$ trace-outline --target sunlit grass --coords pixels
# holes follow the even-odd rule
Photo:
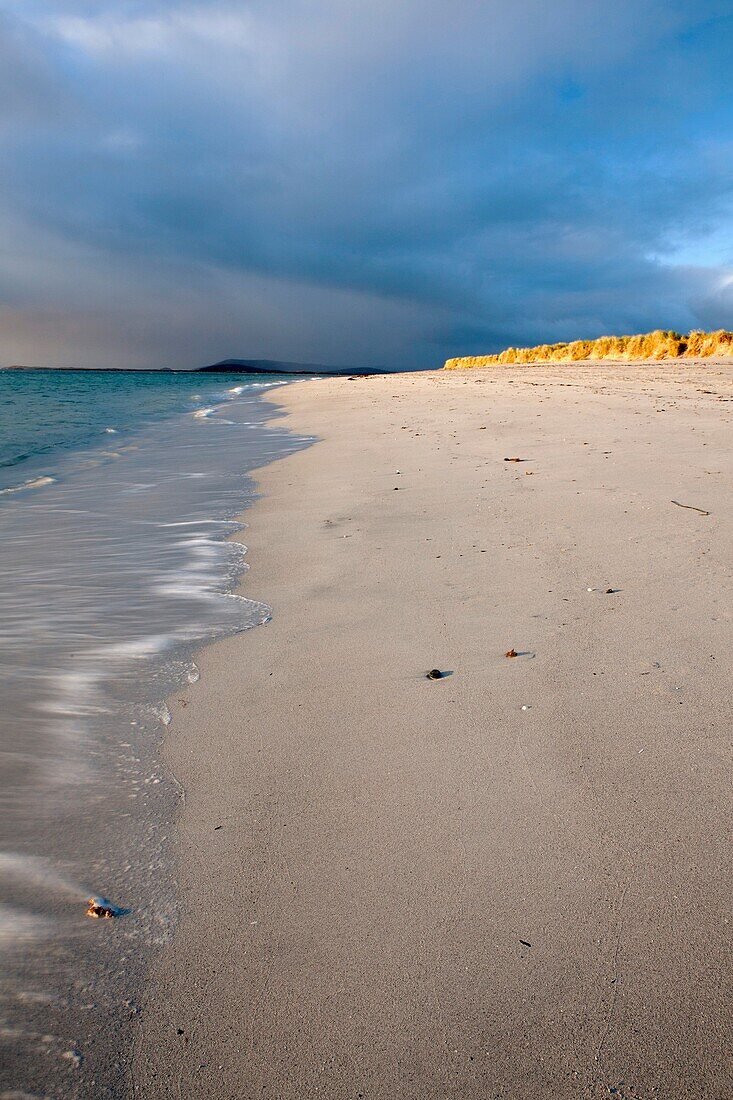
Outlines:
[[[694,330],[685,335],[669,330],[656,330],[650,333],[626,336],[606,336],[590,341],[579,340],[568,343],[547,344],[522,348],[510,347],[500,353],[490,355],[455,358],[446,361],[445,369],[477,368],[497,364],[525,364],[547,362],[571,362],[583,360],[625,361],[642,360],[662,360],[688,358],[703,358],[715,356],[733,356],[733,332],[722,330],[710,333]]]

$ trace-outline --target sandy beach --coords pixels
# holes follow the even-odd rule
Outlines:
[[[174,833],[182,920],[151,977],[135,1043],[130,1090],[135,1097],[288,1100],[525,1100],[615,1097],[619,1100],[729,1100],[733,1093],[730,1051],[731,602],[733,365],[556,365],[309,381],[276,391],[293,431],[319,437],[316,445],[260,471],[261,500],[246,514],[249,569],[241,592],[272,607],[272,622],[210,647],[201,657],[202,680],[173,697],[164,760],[186,792]],[[425,678],[432,667],[450,674],[434,682]]]

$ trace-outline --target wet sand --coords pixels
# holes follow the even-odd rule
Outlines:
[[[201,657],[202,682],[175,695],[165,755],[187,795],[176,829],[183,920],[154,975],[134,1047],[132,1090],[135,1096],[355,1100],[582,1098],[723,1100],[733,1095],[730,1050],[731,603],[733,366],[710,363],[703,366],[554,366],[303,382],[277,394],[295,431],[319,435],[319,444],[260,471],[262,498],[246,516],[250,567],[242,592],[273,607],[272,622],[212,647]],[[452,674],[432,683],[424,675],[433,666]]]

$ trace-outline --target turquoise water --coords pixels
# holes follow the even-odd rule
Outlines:
[[[15,487],[34,477],[53,474],[56,463],[69,450],[109,441],[111,436],[139,427],[148,422],[205,405],[207,399],[214,400],[221,391],[243,381],[242,375],[197,375],[185,373],[105,371],[101,372],[40,370],[26,371],[0,371],[0,490]]]
[[[277,409],[261,395],[286,383],[273,376],[34,371],[0,373],[0,930],[4,958],[0,993],[0,1095],[118,1097],[125,1094],[134,1004],[138,1003],[149,959],[174,930],[178,904],[167,839],[181,791],[160,760],[161,740],[177,736],[166,702],[173,692],[196,691],[198,649],[207,642],[263,624],[270,615],[255,582],[236,592],[245,567],[240,515],[255,496],[249,472],[308,443],[281,427]],[[105,895],[128,913],[111,930],[85,918],[85,900],[92,895]],[[69,1038],[84,1056],[82,1062],[68,1061]]]

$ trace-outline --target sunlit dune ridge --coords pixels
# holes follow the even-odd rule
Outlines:
[[[650,333],[627,336],[605,336],[592,341],[579,340],[568,343],[544,344],[533,347],[518,348],[510,347],[497,354],[447,359],[445,369],[479,368],[496,364],[527,364],[541,362],[570,362],[582,360],[619,360],[626,361],[650,359],[655,360],[733,356],[733,332],[722,330],[711,333],[695,330],[686,335],[672,331],[656,330]]]

